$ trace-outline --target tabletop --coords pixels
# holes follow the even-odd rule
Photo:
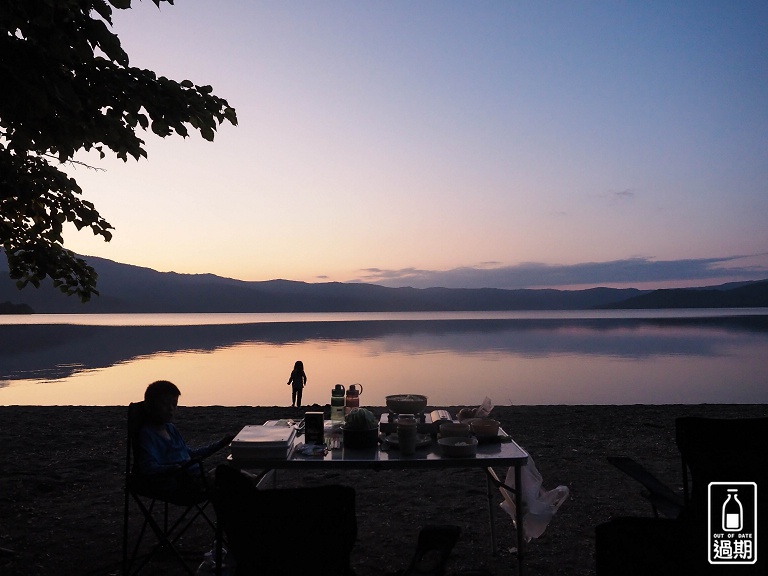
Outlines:
[[[468,457],[446,457],[441,454],[437,441],[433,439],[429,444],[418,447],[413,455],[402,455],[396,446],[383,442],[370,449],[351,449],[344,447],[313,455],[305,455],[298,448],[301,440],[297,439],[294,449],[288,458],[276,459],[233,459],[230,455],[230,461],[236,466],[281,469],[300,468],[367,469],[455,468],[476,467],[486,468],[496,466],[522,466],[528,461],[528,453],[500,429],[500,436],[498,440],[479,443],[475,455]]]

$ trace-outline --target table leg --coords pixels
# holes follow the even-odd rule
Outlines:
[[[222,530],[220,524],[217,519],[215,531],[215,573],[217,576],[221,576],[223,565],[222,567],[223,544],[222,540],[223,538]]]
[[[524,572],[524,551],[525,543],[523,521],[524,521],[522,487],[522,465],[515,465],[515,481],[516,523],[517,541],[518,575],[522,576]]]
[[[488,504],[490,533],[492,553],[495,557],[497,554],[497,545],[495,531],[495,521],[493,505],[493,495],[494,486],[491,477],[490,469],[486,473],[486,484]]]

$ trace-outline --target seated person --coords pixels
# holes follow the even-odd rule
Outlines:
[[[212,444],[195,449],[189,448],[173,422],[181,391],[170,381],[155,381],[147,387],[144,397],[144,422],[139,430],[135,451],[135,472],[142,476],[142,484],[156,494],[177,494],[181,497],[208,492],[211,486],[201,468],[199,463],[191,463],[192,460],[206,458],[231,442],[233,436],[229,435]]]

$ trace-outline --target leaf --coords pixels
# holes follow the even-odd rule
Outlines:
[[[224,114],[225,118],[233,125],[236,126],[238,125],[236,111],[235,109],[230,107],[230,108],[225,109]]]
[[[153,120],[151,127],[153,132],[158,135],[164,137],[170,134],[170,129],[167,123],[162,120]]]

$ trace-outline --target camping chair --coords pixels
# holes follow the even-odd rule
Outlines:
[[[314,574],[346,576],[352,574],[350,559],[357,535],[354,488],[336,485],[259,490],[252,479],[231,466],[223,464],[216,467],[216,487],[214,500],[219,532],[226,539],[228,547],[227,558],[234,557],[236,575],[273,576],[303,574]]]
[[[206,521],[214,531],[216,523],[205,513],[212,493],[199,487],[206,485],[200,458],[191,460],[178,470],[165,474],[142,475],[135,470],[135,454],[139,431],[146,419],[144,401],[129,404],[125,475],[125,492],[123,534],[123,575],[139,573],[160,550],[167,550],[177,559],[188,573],[194,575],[195,571],[187,563],[176,545],[179,539],[198,518]],[[142,515],[142,525],[129,553],[129,516],[132,500]],[[146,555],[140,556],[142,545],[148,527],[158,541]],[[187,467],[198,465],[201,475],[199,484],[189,482]],[[169,490],[166,481],[173,482],[175,478],[186,480],[179,486],[190,485],[189,489]]]
[[[768,418],[726,419],[717,419],[698,417],[681,417],[676,419],[676,441],[682,458],[682,474],[685,505],[684,514],[697,519],[706,516],[708,507],[708,487],[710,482],[731,482],[748,481],[755,482],[760,486],[768,486],[768,445],[765,440],[768,435]],[[766,498],[758,499],[764,510]]]
[[[685,500],[682,496],[663,483],[644,467],[633,459],[625,456],[608,456],[607,461],[643,485],[645,489],[639,494],[650,503],[655,517],[658,518],[660,513],[666,517],[674,519],[678,517],[684,508]]]
[[[706,574],[713,571],[721,575],[724,566],[710,566],[707,557],[707,525],[709,513],[708,493],[710,482],[755,482],[759,485],[768,485],[768,448],[764,440],[768,431],[768,418],[732,419],[719,419],[696,417],[680,417],[675,420],[676,440],[682,460],[683,498],[676,515],[671,518],[621,517],[599,525],[596,530],[596,564],[598,576],[630,576],[634,574]],[[640,480],[649,492],[647,497],[652,503],[661,501],[672,491],[656,480],[650,481],[641,473],[639,479],[636,467],[616,466]],[[764,556],[758,555],[757,564],[751,567],[737,566],[736,573],[764,573],[766,563]],[[758,500],[758,518],[768,513],[764,498]],[[621,460],[609,459],[612,464],[624,464]]]
[[[768,418],[730,419],[718,419],[698,417],[680,417],[675,420],[676,442],[681,456],[683,492],[682,496],[661,482],[640,464],[631,458],[623,456],[608,456],[607,461],[642,484],[645,489],[640,495],[650,502],[655,516],[663,515],[673,519],[680,517],[683,512],[687,516],[700,516],[707,513],[707,488],[711,481],[755,481],[764,480],[768,471],[768,450],[763,439],[768,431]]]

